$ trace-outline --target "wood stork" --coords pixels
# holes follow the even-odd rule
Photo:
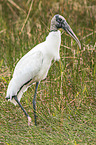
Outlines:
[[[51,63],[53,59],[58,61],[60,58],[59,52],[61,41],[61,34],[59,30],[57,29],[61,28],[64,29],[67,33],[73,37],[78,44],[81,49],[81,45],[78,39],[66,21],[64,17],[58,14],[57,14],[52,18],[51,23],[50,32],[45,41],[39,44],[32,49],[20,59],[16,66],[14,71],[13,76],[8,86],[6,99],[13,103],[14,105],[19,104],[19,105],[27,117],[28,119],[28,125],[30,125],[31,121],[31,117],[30,117],[22,106],[20,102],[20,100],[23,94],[28,88],[31,85],[36,82],[35,95],[34,93],[33,104],[34,114],[35,124],[36,126],[36,96],[38,85],[40,82],[42,80],[46,78],[48,71],[51,65]]]

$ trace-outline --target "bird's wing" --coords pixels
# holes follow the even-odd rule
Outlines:
[[[18,82],[19,80],[21,85],[22,85],[34,78],[36,75],[40,70],[42,66],[43,60],[43,55],[41,51],[35,51],[37,52],[28,53],[20,59],[20,60],[17,64],[14,71],[13,78],[15,78],[15,79],[18,84]]]

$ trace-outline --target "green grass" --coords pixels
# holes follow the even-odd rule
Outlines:
[[[25,0],[21,3],[19,1],[14,0],[18,6],[25,11],[20,10],[9,2],[0,2],[0,53],[1,57],[0,62],[0,94],[0,144],[8,145],[23,144],[32,144],[36,145],[40,144],[49,145],[64,145],[95,145],[96,143],[96,78],[96,66],[95,62],[96,54],[96,47],[95,12],[94,8],[95,0],[89,1],[84,0],[80,2],[76,0],[72,1],[61,1],[59,2],[55,0],[53,1],[40,1],[38,0],[33,2],[32,10],[30,14],[26,24],[20,36],[20,32],[25,20],[31,3]],[[24,94],[21,102],[23,106],[32,118],[32,123],[33,125],[29,127],[27,124],[27,119],[22,111],[19,106],[15,106],[11,103],[5,100],[6,92],[8,84],[12,77],[13,72],[16,64],[21,57],[25,54],[33,47],[39,43],[45,40],[49,32],[48,28],[49,28],[51,17],[58,13],[64,16],[80,40],[82,45],[82,49],[80,50],[75,42],[69,36],[64,33],[62,35],[62,39],[60,53],[61,58],[59,62],[53,62],[48,74],[47,78],[39,84],[37,96],[37,126],[34,125],[34,119],[32,101],[35,89],[35,85],[31,86]]]

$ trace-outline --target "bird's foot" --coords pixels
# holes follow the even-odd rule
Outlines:
[[[31,117],[28,116],[28,126],[32,125],[31,124]]]

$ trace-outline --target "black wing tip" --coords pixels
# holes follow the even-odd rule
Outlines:
[[[5,99],[8,100],[11,98],[7,96]]]
[[[9,100],[11,98],[8,96],[4,98],[7,100]],[[13,95],[15,96],[12,96],[12,99],[16,97],[17,97],[17,95]]]

